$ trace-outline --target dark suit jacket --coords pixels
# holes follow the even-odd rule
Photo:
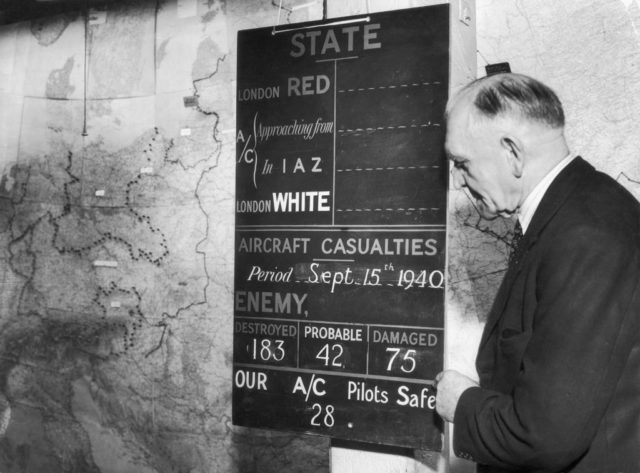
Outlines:
[[[640,472],[640,205],[624,188],[577,157],[555,179],[545,194],[520,245],[517,260],[508,270],[486,324],[476,360],[481,386],[468,389],[461,396],[454,417],[454,450],[457,455],[479,462],[479,471]]]

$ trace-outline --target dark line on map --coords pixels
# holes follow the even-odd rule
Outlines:
[[[632,183],[640,185],[640,181],[635,179],[630,178],[625,172],[620,172],[616,178],[616,181],[620,181],[619,180],[622,176]]]
[[[211,116],[215,117],[215,122],[212,128],[211,136],[216,144],[216,162],[201,172],[195,189],[194,194],[201,212],[204,214],[206,227],[204,237],[195,245],[195,250],[197,254],[201,255],[203,263],[203,267],[206,278],[206,282],[203,292],[203,300],[191,303],[178,309],[173,315],[166,312],[162,313],[163,320],[157,323],[155,327],[162,327],[162,333],[157,345],[144,355],[147,358],[160,349],[164,343],[169,325],[166,319],[176,319],[184,312],[201,305],[205,305],[209,303],[207,293],[211,280],[207,265],[207,254],[199,247],[209,239],[211,227],[210,226],[210,217],[204,206],[199,193],[201,185],[205,177],[209,172],[218,167],[218,161],[222,151],[222,141],[217,138],[217,129],[221,118],[217,112],[204,110],[199,103],[195,106],[198,111],[206,116]],[[199,98],[198,89],[198,83],[205,80],[211,79],[219,71],[220,63],[226,59],[226,54],[217,60],[215,71],[203,78],[197,79],[193,81],[194,95]],[[195,167],[198,163],[190,167],[186,167],[180,160],[169,160],[167,155],[175,144],[172,139],[165,151],[165,161],[172,163],[177,163],[184,169],[190,169]]]
[[[124,343],[124,347],[123,352],[127,352],[129,348],[133,347],[137,330],[142,327],[142,322],[146,320],[141,308],[142,298],[136,287],[125,289],[118,286],[116,282],[112,281],[107,289],[99,286],[92,301],[99,307],[102,312],[102,319],[107,322],[107,316],[108,310],[106,305],[101,302],[101,295],[108,299],[115,293],[127,296],[133,295],[136,300],[135,307],[127,309],[127,314],[129,318],[133,319],[131,331],[125,323],[110,322],[110,325],[114,327],[117,326],[121,327],[124,331],[123,339]],[[115,354],[123,354],[121,352]]]
[[[276,0],[272,0],[271,3],[272,5],[280,10],[284,10],[287,11],[286,22],[288,23],[292,22],[290,18],[293,12],[293,8],[282,7],[281,4],[283,2],[276,3]]]
[[[496,275],[498,274],[505,273],[507,269],[506,267],[497,270],[484,273],[480,274],[476,276],[472,276],[464,279],[454,280],[450,281],[449,285],[456,285],[464,282],[468,282],[473,281],[484,278],[488,276]]]
[[[504,243],[509,247],[512,239],[512,231],[510,231],[505,234],[500,234],[488,228],[482,228],[480,222],[480,218],[474,223],[470,223],[471,217],[463,222],[463,226],[469,227],[494,238]]]

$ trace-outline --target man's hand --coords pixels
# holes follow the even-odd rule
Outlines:
[[[437,392],[436,399],[436,410],[443,419],[449,422],[453,422],[456,407],[461,394],[467,389],[471,387],[478,386],[478,383],[472,379],[454,370],[446,370],[438,374],[435,379]]]

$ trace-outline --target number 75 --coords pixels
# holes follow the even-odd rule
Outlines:
[[[400,370],[405,373],[411,373],[415,370],[416,366],[416,361],[415,356],[417,351],[413,349],[409,349],[405,351],[403,356],[399,357],[404,350],[400,348],[386,348],[386,353],[392,353],[387,367],[387,371],[392,371],[394,363],[397,359],[400,365]]]

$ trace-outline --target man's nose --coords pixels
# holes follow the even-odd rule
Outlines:
[[[466,186],[466,182],[462,173],[458,168],[454,167],[452,167],[451,172],[451,181],[454,188],[454,189],[459,190]]]

